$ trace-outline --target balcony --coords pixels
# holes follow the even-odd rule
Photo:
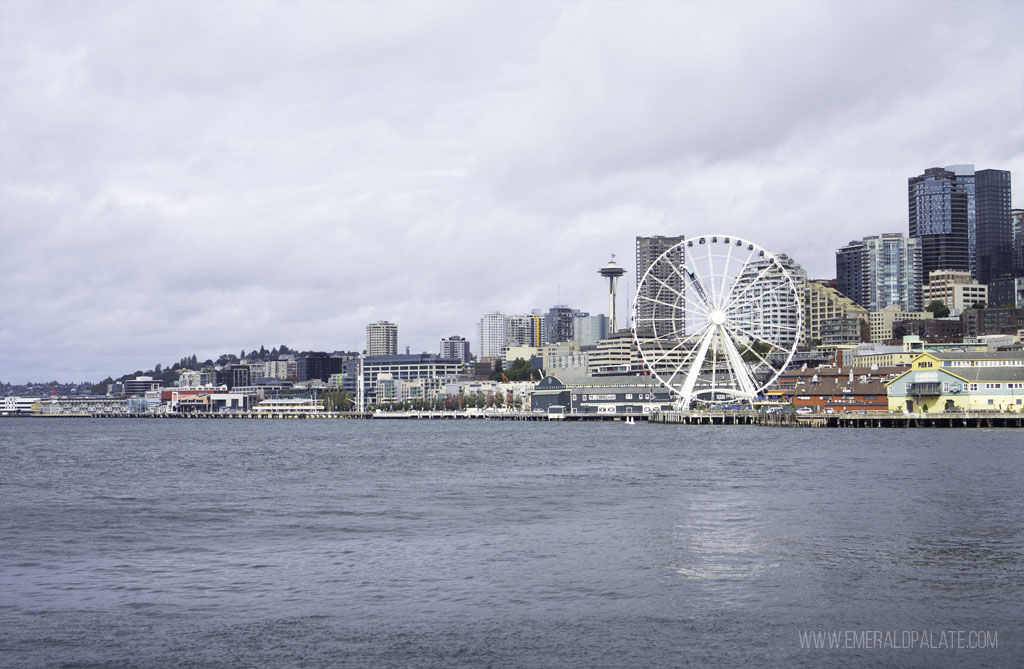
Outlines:
[[[936,396],[940,395],[940,384],[936,382],[927,382],[923,383],[909,383],[908,394],[916,396]]]

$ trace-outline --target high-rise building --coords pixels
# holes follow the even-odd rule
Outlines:
[[[670,321],[676,314],[676,310],[657,301],[660,289],[666,288],[681,295],[685,294],[682,276],[677,272],[672,271],[672,267],[683,267],[685,259],[683,247],[684,236],[636,236],[636,270],[635,279],[639,288],[635,308],[637,317],[647,322],[652,318],[664,318]],[[660,263],[651,274],[656,280],[643,281],[645,275],[659,257],[671,249],[668,263]]]
[[[997,278],[1015,275],[1013,251],[1013,221],[1011,213],[1011,180],[1010,171],[986,169],[975,172],[976,226],[976,245],[977,271],[971,273],[984,285]]]
[[[493,312],[484,315],[477,324],[478,355],[482,358],[498,358],[502,356],[504,348],[509,345],[509,317],[499,312]]]
[[[583,315],[574,317],[573,322],[573,339],[579,343],[581,347],[595,347],[598,341],[607,337],[610,333],[610,319],[602,314],[594,316]]]
[[[443,359],[455,359],[463,362],[467,362],[471,359],[470,348],[470,342],[461,336],[453,335],[440,341],[440,346],[439,357]]]
[[[1024,276],[1024,209],[1011,209],[1012,231],[1012,242],[1015,276]]]
[[[928,283],[923,286],[921,302],[922,308],[927,308],[932,301],[942,302],[952,312],[959,313],[977,303],[988,304],[988,286],[970,278],[970,273],[947,270],[938,270],[931,273],[928,278]]]
[[[583,312],[578,309],[563,305],[554,305],[545,316],[545,343],[550,344],[577,340],[575,328],[575,318],[589,316],[588,312]]]
[[[973,165],[955,165],[945,168],[927,168],[923,174],[908,179],[909,236],[920,240],[923,274],[928,275],[931,271],[942,269],[969,271],[977,278],[976,248],[975,175]]]
[[[817,280],[807,280],[803,287],[803,317],[804,337],[807,342],[814,340],[825,342],[824,331],[826,323],[834,320],[852,318],[858,322],[862,319],[867,322],[867,309],[829,285],[827,281]],[[849,325],[845,320],[838,325],[832,325],[841,329]]]
[[[398,350],[398,328],[396,324],[384,320],[369,324],[366,328],[366,339],[367,343],[366,354],[370,356],[391,355],[396,355]]]
[[[862,306],[867,303],[864,295],[863,272],[865,246],[863,240],[854,240],[836,251],[836,290],[857,304]]]
[[[520,346],[539,347],[544,343],[545,333],[545,321],[544,316],[537,314],[525,314],[508,316],[509,331],[508,340],[508,346]]]
[[[802,318],[801,305],[807,273],[799,264],[783,253],[771,253],[786,272],[780,271],[770,257],[748,262],[740,273],[731,289],[735,295],[744,295],[738,307],[731,307],[730,311],[738,321],[737,330],[744,336],[773,342],[784,348],[799,340],[803,333],[801,323]],[[786,273],[793,282],[796,293],[794,297],[786,279]],[[787,296],[792,296],[796,302],[790,302]]]
[[[909,238],[897,233],[887,233],[864,238],[863,293],[866,307],[871,311],[879,311],[890,305],[898,305],[905,311],[918,311],[920,307],[920,298],[922,282],[922,257],[921,244],[917,238]]]

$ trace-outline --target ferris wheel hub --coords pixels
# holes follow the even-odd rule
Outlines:
[[[721,325],[726,321],[726,316],[724,312],[719,309],[714,309],[710,314],[710,318],[711,322],[715,325]]]

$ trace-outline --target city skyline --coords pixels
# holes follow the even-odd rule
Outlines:
[[[1024,206],[1023,89],[1024,48],[1016,37],[1024,12],[1020,3],[984,3],[957,17],[934,16],[913,2],[897,6],[751,5],[743,15],[707,4],[549,5],[494,10],[484,4],[271,5],[252,12],[240,28],[233,15],[249,5],[188,6],[153,3],[140,6],[5,3],[0,24],[0,142],[0,378],[9,383],[50,378],[92,380],[196,353],[200,358],[265,343],[309,350],[360,349],[366,324],[385,319],[400,326],[399,350],[434,351],[440,338],[456,334],[472,340],[476,320],[489,311],[517,314],[562,303],[592,314],[607,312],[607,282],[595,274],[613,252],[628,271],[619,288],[619,327],[624,327],[636,281],[631,264],[636,236],[731,233],[792,257],[814,278],[834,277],[835,250],[855,238],[907,230],[907,179],[929,168],[965,163],[1010,172],[1019,189],[1012,206]],[[973,38],[953,61],[944,54],[964,34]]]

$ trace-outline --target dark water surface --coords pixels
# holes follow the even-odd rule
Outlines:
[[[803,430],[774,428],[472,422],[332,421],[192,421],[0,419],[0,665],[14,667],[318,666],[322,667],[1021,666],[1024,648],[1024,433],[1010,430]],[[997,633],[998,648],[801,648],[801,631],[895,631],[955,631]]]

